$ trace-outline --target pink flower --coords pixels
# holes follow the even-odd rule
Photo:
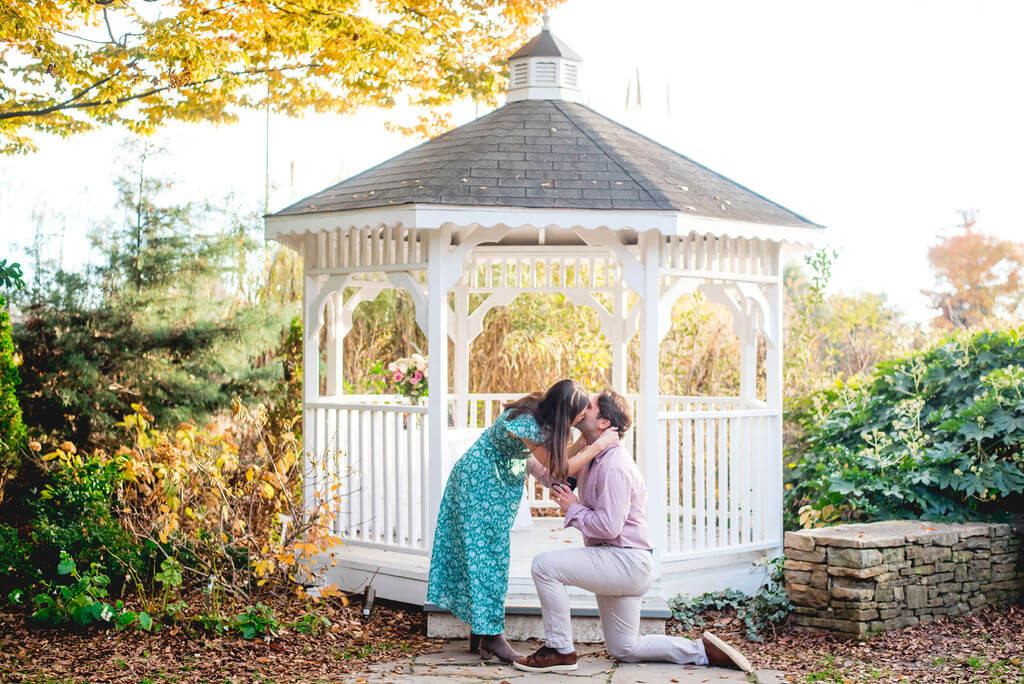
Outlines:
[[[423,378],[423,374],[418,368],[413,375],[411,381],[413,385],[418,384]]]
[[[402,381],[404,377],[403,373],[399,370],[396,370],[393,375],[393,382],[398,383]]]

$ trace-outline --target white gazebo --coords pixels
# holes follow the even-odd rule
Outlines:
[[[782,551],[782,266],[786,250],[813,241],[821,227],[580,104],[581,59],[546,29],[509,59],[510,84],[507,105],[267,217],[266,234],[304,255],[304,424],[307,496],[311,502],[319,491],[342,491],[334,520],[335,533],[345,541],[328,573],[343,588],[354,589],[372,580],[378,595],[423,605],[434,526],[448,469],[472,438],[500,412],[500,403],[516,395],[469,394],[469,351],[488,311],[524,293],[558,293],[597,312],[612,355],[611,384],[635,401],[635,428],[629,444],[649,486],[648,515],[658,577],[649,596],[652,609],[673,595],[733,587],[752,592],[762,579],[751,571],[751,561]],[[386,288],[401,288],[410,294],[429,345],[429,398],[423,407],[394,397],[344,394],[342,346],[356,306]],[[739,396],[666,396],[659,392],[659,344],[669,330],[671,305],[682,295],[698,291],[731,310],[741,349]],[[536,606],[528,562],[539,551],[580,539],[575,530],[561,531],[560,519],[542,518],[513,534],[508,610]],[[627,387],[629,342],[639,334],[639,387]],[[757,388],[759,337],[765,345],[763,394]],[[530,484],[526,493],[532,507],[553,505]],[[326,354],[326,378],[320,374],[321,352]]]

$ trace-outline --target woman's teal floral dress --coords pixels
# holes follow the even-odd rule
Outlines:
[[[522,495],[526,469],[525,459],[529,454],[523,442],[512,435],[537,443],[546,443],[548,439],[531,414],[521,414],[510,420],[505,410],[455,464],[449,476],[442,500],[434,538],[429,574],[427,600],[450,611],[457,617],[470,625],[475,634],[492,635],[504,632],[504,604],[507,591],[510,550],[510,531]]]

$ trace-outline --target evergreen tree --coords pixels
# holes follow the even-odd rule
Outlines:
[[[46,292],[34,293],[16,334],[24,361],[23,405],[27,422],[52,439],[70,438],[80,445],[106,444],[112,427],[136,403],[143,404],[164,426],[190,419],[203,420],[212,413],[228,407],[234,396],[247,400],[264,394],[281,376],[280,362],[272,358],[282,331],[295,310],[294,302],[276,306],[259,305],[244,295],[244,283],[260,279],[262,272],[249,273],[247,267],[260,267],[263,244],[253,217],[204,204],[168,202],[169,181],[146,175],[153,151],[143,149],[132,169],[117,181],[123,221],[94,230],[90,238],[101,259],[84,274],[55,273]]]

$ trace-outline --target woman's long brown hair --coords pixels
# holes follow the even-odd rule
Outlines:
[[[550,436],[548,469],[555,481],[564,481],[568,474],[567,448],[573,419],[589,404],[589,394],[572,379],[564,379],[554,384],[543,394],[535,392],[507,404],[505,408],[510,410],[509,418],[524,414],[532,415],[542,429],[546,430]]]

